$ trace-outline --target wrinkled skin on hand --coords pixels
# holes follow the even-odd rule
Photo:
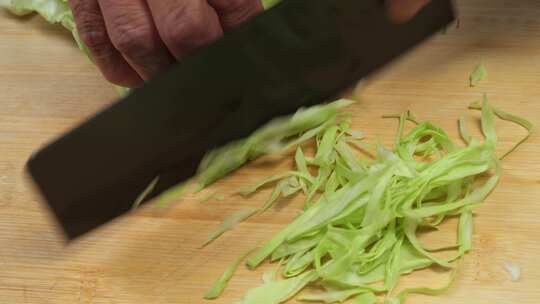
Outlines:
[[[222,37],[225,32],[235,27],[263,11],[261,0],[69,0],[81,39],[89,49],[92,58],[106,79],[115,84],[126,87],[136,87],[167,69],[172,64],[201,47],[205,46]],[[387,0],[389,15],[398,22],[404,21],[411,17],[430,0]]]
[[[263,10],[260,0],[69,0],[81,38],[91,52],[92,58],[103,74],[110,82],[127,87],[134,87],[164,71],[174,62],[180,60],[191,52],[214,41],[222,36],[224,32],[240,24]]]

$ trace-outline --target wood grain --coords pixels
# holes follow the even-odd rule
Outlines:
[[[298,213],[299,199],[280,203],[276,209],[251,219],[204,249],[197,249],[212,228],[227,215],[245,206],[260,206],[265,200],[264,193],[247,200],[236,197],[201,204],[191,195],[165,211],[147,208],[123,218],[68,246],[64,244],[56,226],[24,176],[24,164],[32,151],[114,100],[116,93],[74,46],[69,36],[57,27],[47,25],[38,18],[16,19],[1,11],[0,16],[0,303],[204,303],[202,296],[208,286],[236,256],[267,239],[290,221]],[[456,119],[465,112],[474,124],[479,114],[465,111],[467,104],[487,93],[494,105],[527,117],[538,124],[540,115],[540,2],[535,0],[463,0],[457,2],[460,10],[460,29],[451,28],[446,35],[439,35],[417,50],[370,79],[365,88],[354,93],[359,102],[352,107],[355,127],[390,144],[395,131],[395,121],[379,119],[381,115],[411,109],[419,118],[431,120],[457,136]],[[535,134],[530,141],[505,160],[503,178],[499,186],[477,213],[473,250],[461,265],[459,278],[448,293],[440,297],[413,296],[408,303],[473,303],[477,304],[514,303],[537,303],[540,296],[540,200],[540,138]],[[288,160],[261,161],[247,166],[211,188],[225,193],[289,166]],[[257,271],[239,270],[223,296],[213,303],[232,303],[239,300],[247,289],[258,285],[266,266]],[[525,133],[511,124],[497,122],[502,152]],[[432,287],[444,283],[444,274],[429,271],[408,276],[404,285],[425,282]],[[468,88],[467,75],[478,62],[484,62],[489,72],[488,79],[475,88]],[[509,282],[502,265],[506,259],[522,266],[523,276],[519,283]],[[450,222],[448,228],[431,241],[445,243],[454,239]]]

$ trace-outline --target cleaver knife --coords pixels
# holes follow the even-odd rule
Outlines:
[[[70,131],[45,146],[31,156],[27,165],[28,172],[69,239],[75,238],[129,211],[134,201],[157,175],[159,180],[145,201],[150,200],[171,187],[195,175],[199,162],[208,151],[234,140],[245,137],[275,117],[294,113],[298,108],[314,105],[325,101],[391,61],[450,24],[455,19],[451,0],[433,0],[409,22],[397,24],[390,22],[381,0],[285,0],[242,25],[211,45],[202,49]]]

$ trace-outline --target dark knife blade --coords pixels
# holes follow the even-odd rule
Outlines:
[[[389,22],[380,0],[286,0],[229,33],[225,37],[184,60],[171,69],[34,154],[27,165],[30,174],[69,238],[74,238],[128,211],[136,198],[156,176],[160,177],[148,200],[195,174],[198,163],[206,152],[230,141],[244,137],[274,117],[291,113],[301,107],[323,102],[408,50],[449,24],[454,19],[451,0],[434,0],[409,22],[400,25]]]

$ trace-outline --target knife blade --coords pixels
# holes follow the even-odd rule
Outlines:
[[[245,137],[274,117],[292,113],[300,107],[321,103],[406,52],[452,22],[454,18],[451,0],[433,0],[411,20],[400,25],[389,21],[380,0],[285,0],[232,31],[219,40],[182,61],[169,70],[34,153],[28,161],[27,170],[69,239],[79,236],[127,212],[137,197],[155,177],[159,176],[158,182],[146,201],[194,175],[198,165],[205,153],[228,142]]]

